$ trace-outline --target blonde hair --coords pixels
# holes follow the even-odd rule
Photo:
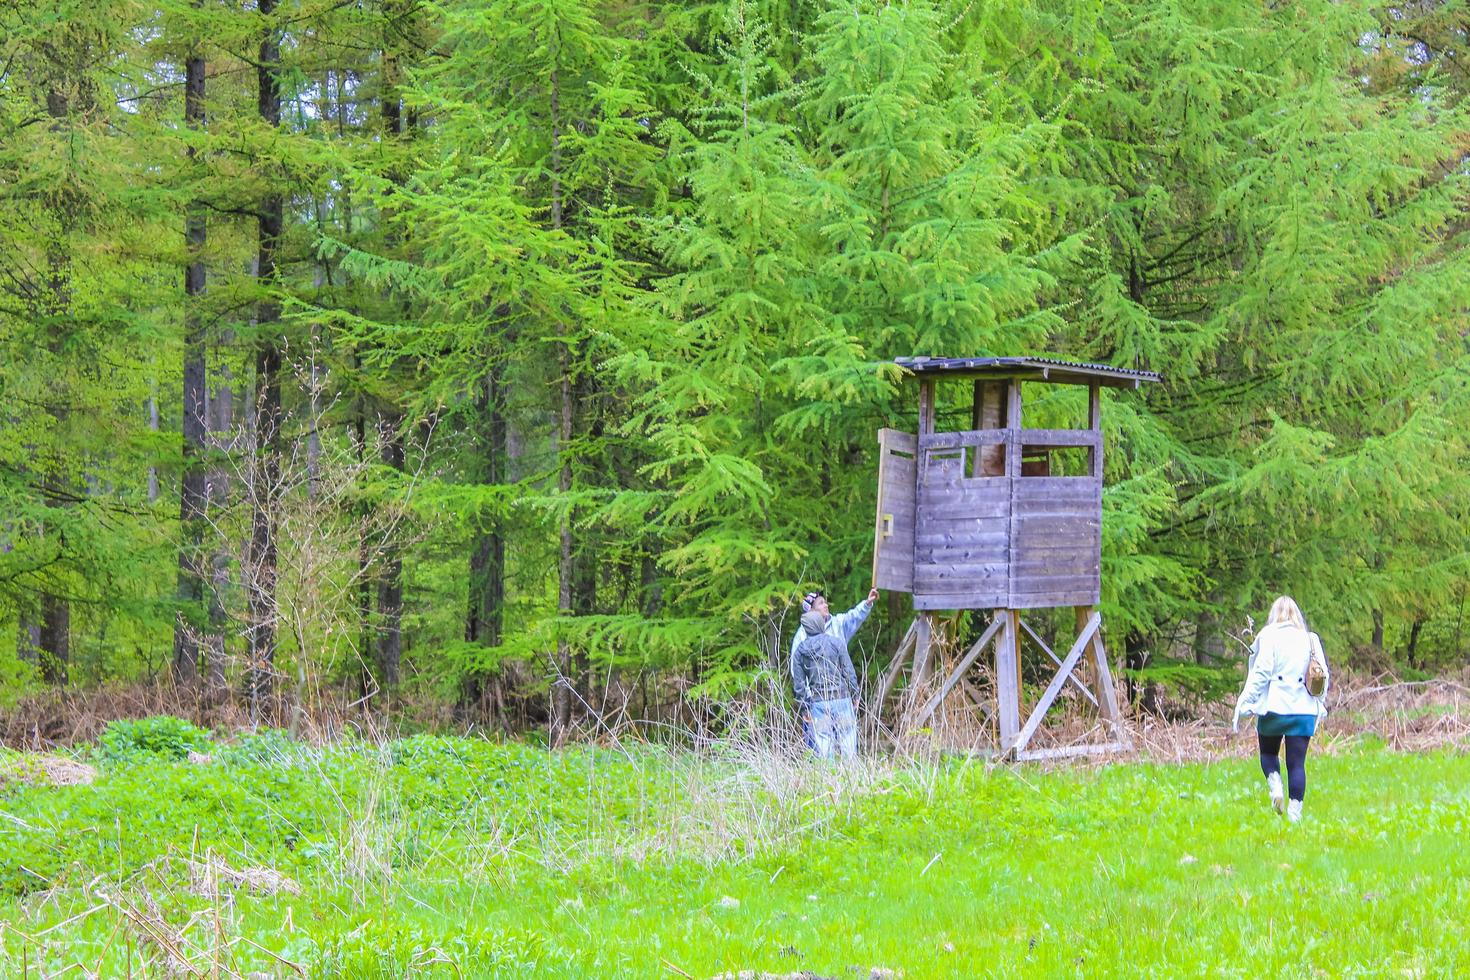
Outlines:
[[[1268,615],[1267,625],[1288,624],[1304,630],[1307,628],[1303,615],[1297,604],[1290,596],[1282,595],[1275,600]]]

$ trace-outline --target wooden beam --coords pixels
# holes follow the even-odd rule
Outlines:
[[[1084,658],[1081,668],[1084,683],[1091,693],[1098,690],[1097,675],[1094,658]],[[1085,628],[1088,618],[1092,612],[1092,607],[1088,605],[1080,605],[1074,607],[1075,630],[1079,633]],[[1093,696],[1089,698],[1095,707],[1101,707],[1097,697]]]
[[[1042,650],[1056,666],[1060,667],[1063,661],[1059,658],[1055,654],[1026,622],[1022,619],[1021,624],[1023,629]],[[1097,700],[1081,679],[1077,678],[1075,674],[1070,674],[1068,678],[1095,707],[1099,704]],[[1086,666],[1085,659],[1082,666]]]
[[[910,689],[915,693],[926,678],[933,645],[933,624],[932,615],[926,611],[917,613],[915,621],[915,646],[913,666],[910,677]]]
[[[1123,722],[1123,717],[1119,707],[1100,628],[1100,618],[1098,617],[1099,629],[1095,632],[1092,646],[1096,664],[1098,692],[1102,705],[1102,712],[1106,721],[1111,725],[1116,736],[1125,748],[1131,748],[1131,742]]]
[[[1104,743],[1083,744],[1016,752],[1016,761],[1038,761],[1070,757],[1104,755],[1112,752],[1129,750],[1130,746],[1124,742],[1113,741]]]
[[[1020,610],[1012,606],[1007,613],[1009,618],[1008,627],[1008,633],[1012,638],[1017,715],[1018,721],[1023,708],[1022,694],[1023,690],[1022,653],[1021,640],[1022,635]]]
[[[1009,610],[1001,609],[995,611],[994,618],[1007,624],[995,644],[995,669],[994,673],[1000,746],[1002,752],[1008,751],[1014,743],[1020,726],[1019,715],[1018,640],[1012,628]]]
[[[1096,445],[1100,439],[1100,434],[1094,431],[1078,429],[1023,429],[1020,440],[1026,449],[1037,447],[1084,448]]]
[[[931,717],[964,674],[985,650],[996,635],[1004,627],[1004,619],[998,616],[993,618],[991,624],[955,667],[939,690],[920,710],[914,717],[913,726],[921,726]]]
[[[1095,478],[1101,480],[1103,473],[1103,446],[1101,424],[1100,386],[1095,383],[1090,386],[1089,397],[1088,423],[1090,429],[1097,433],[1097,443],[1089,449],[1090,464],[1090,471]]]
[[[920,398],[918,424],[918,435],[922,436],[935,432],[935,381],[926,379],[920,382]]]
[[[929,433],[919,438],[919,447],[923,449],[956,449],[966,446],[1002,446],[1008,442],[1010,435],[1009,430],[994,426],[960,432]],[[1092,434],[1082,433],[1077,440],[1079,443],[1095,438]]]
[[[1067,657],[1038,702],[1018,736],[1013,746],[1014,751],[1018,753],[1023,750],[1039,726],[1044,715],[1065,683],[1067,677],[1090,646],[1100,626],[1100,617],[1096,612],[1089,617],[1086,627],[1074,643]]]

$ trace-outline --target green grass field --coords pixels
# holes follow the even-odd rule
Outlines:
[[[1293,828],[1270,811],[1253,758],[1174,766],[1136,761],[1089,769],[994,768],[977,764],[873,763],[846,769],[749,751],[575,750],[553,755],[527,746],[421,736],[381,745],[347,744],[312,750],[268,735],[214,751],[212,763],[192,764],[142,753],[106,759],[94,784],[50,787],[18,776],[28,763],[10,755],[0,796],[0,974],[267,976],[417,977],[432,976],[710,977],[742,971],[849,978],[883,967],[907,977],[1040,976],[1452,976],[1470,973],[1470,764],[1459,754],[1394,755],[1366,741],[1311,761],[1306,821]]]

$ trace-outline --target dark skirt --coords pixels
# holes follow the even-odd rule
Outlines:
[[[1302,736],[1309,737],[1315,734],[1316,716],[1312,714],[1289,714],[1267,713],[1257,718],[1257,734],[1270,737],[1283,736]]]

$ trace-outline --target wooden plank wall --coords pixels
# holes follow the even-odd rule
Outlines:
[[[922,387],[918,438],[916,510],[913,539],[912,591],[916,610],[991,608],[1023,609],[1062,606],[1091,606],[1099,602],[1102,453],[1099,394],[1095,385],[1089,394],[1087,430],[1020,429],[1020,384],[976,383],[971,431],[933,433],[933,390]],[[1022,447],[1082,447],[1090,450],[1090,475],[1073,477],[1021,476]]]
[[[973,476],[976,456],[987,446],[1008,446],[1011,436],[1007,430],[980,430],[961,433],[934,434],[920,437],[919,511],[916,525],[914,587],[916,610],[1004,607],[1009,588],[1010,514],[1010,481],[1004,476]]]
[[[915,521],[913,583],[916,609],[1031,608],[1096,604],[1099,600],[1101,475],[1069,477],[972,476],[975,456],[987,445],[1015,446],[1020,443],[1049,445],[1088,444],[1094,441],[1088,432],[977,430],[969,432],[936,434],[919,437],[918,507]]]
[[[1010,539],[1010,608],[1021,609],[1061,606],[1094,605],[1098,602],[1100,575],[1101,478],[1090,477],[1022,477],[1013,481]],[[1022,433],[1029,442],[1031,433]]]

